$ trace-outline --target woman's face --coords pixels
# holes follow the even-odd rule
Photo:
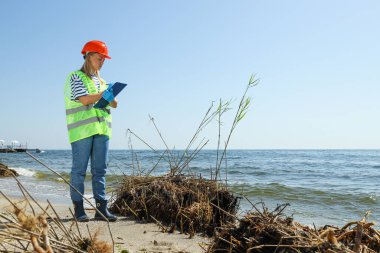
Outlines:
[[[93,67],[93,69],[97,71],[100,70],[104,62],[105,58],[104,56],[98,53],[93,53],[95,54],[91,54],[89,59],[92,67]]]

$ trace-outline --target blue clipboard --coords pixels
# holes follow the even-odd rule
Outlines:
[[[112,88],[114,97],[116,97],[127,85],[128,84],[117,82],[113,84]],[[108,101],[103,98],[101,98],[94,106],[94,108],[102,108],[106,107],[109,103]]]

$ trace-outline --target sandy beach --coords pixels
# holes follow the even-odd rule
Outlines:
[[[92,219],[86,223],[78,223],[80,232],[83,237],[89,237],[89,230],[92,237],[99,230],[98,238],[107,242],[112,242],[110,232],[111,231],[114,242],[114,246],[115,252],[120,252],[127,249],[129,253],[134,252],[149,252],[156,253],[161,252],[166,253],[173,252],[187,252],[196,253],[204,252],[203,248],[206,248],[209,240],[210,239],[196,235],[190,239],[188,234],[182,234],[177,231],[171,234],[162,232],[160,227],[153,223],[146,223],[136,221],[130,217],[119,217],[118,221],[110,223],[110,231],[106,222],[100,221],[96,221]],[[73,219],[69,209],[73,210],[72,206],[60,204],[51,203],[61,219],[64,225],[68,228],[73,225]],[[1,213],[5,214],[12,209],[12,205],[7,200],[1,196],[0,201]],[[87,208],[86,212],[91,219],[95,214],[94,210]],[[33,207],[37,214],[43,213],[40,208],[33,204]],[[47,201],[37,201],[45,209],[48,205]],[[50,207],[47,211],[52,217],[57,217]],[[19,207],[26,206],[25,202],[20,202]],[[15,203],[21,200],[12,198],[11,200]],[[27,213],[31,214],[31,208],[27,207]],[[76,228],[72,230],[77,233],[79,232]],[[1,226],[0,231],[5,228]]]

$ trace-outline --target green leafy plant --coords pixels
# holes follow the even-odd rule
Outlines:
[[[221,115],[219,115],[219,131],[217,151],[217,158],[215,172],[215,178],[213,179],[217,180],[220,175],[221,166],[223,161],[226,157],[227,148],[229,144],[232,134],[240,121],[245,118],[251,103],[251,97],[247,95],[249,89],[255,86],[259,83],[259,80],[252,74],[247,85],[239,104],[238,108],[235,115],[231,128],[226,141],[225,140],[224,147],[222,153],[223,154],[219,157],[220,144],[220,140],[221,136],[220,137],[221,119]],[[220,99],[220,104],[221,106],[222,102]]]

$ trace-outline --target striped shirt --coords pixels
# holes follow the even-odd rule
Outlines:
[[[85,96],[89,94],[88,91],[85,86],[81,79],[78,75],[74,73],[71,77],[70,81],[71,89],[71,100],[74,101],[78,102],[79,101],[78,98],[82,96]],[[97,76],[93,75],[92,74],[91,78],[95,85],[98,91],[99,93],[100,91],[100,82]]]

